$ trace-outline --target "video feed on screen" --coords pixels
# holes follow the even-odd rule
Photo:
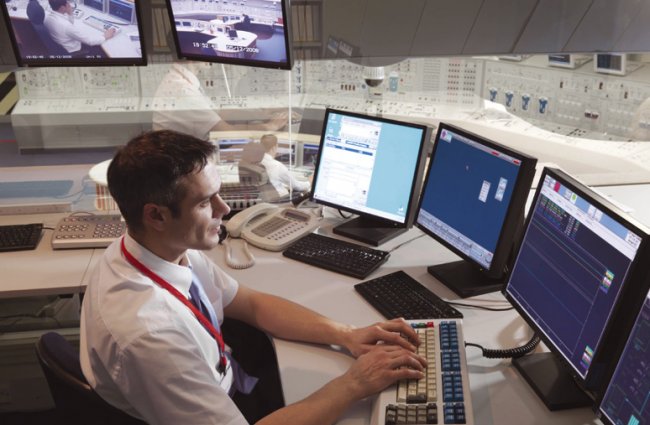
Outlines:
[[[146,60],[137,0],[9,0],[1,3],[5,10],[5,15],[17,62],[21,66],[77,66],[146,65]]]
[[[245,2],[221,1],[200,2],[191,0],[167,0],[168,9],[173,20],[173,30],[179,57],[196,60],[284,69],[290,69],[292,64],[290,53],[289,29],[287,25],[287,1],[249,0]]]

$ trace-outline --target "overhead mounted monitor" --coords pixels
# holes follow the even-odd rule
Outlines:
[[[172,29],[179,57],[193,60],[280,69],[291,69],[293,63],[291,53],[291,29],[289,24],[290,8],[289,0],[270,1],[266,0],[228,1],[204,1],[166,0],[169,12],[173,22]]]
[[[590,57],[585,55],[567,54],[553,54],[548,56],[548,62],[549,66],[573,69],[580,67],[591,59]]]
[[[76,2],[64,0],[9,0],[0,3],[4,9],[7,26],[17,60],[19,66],[109,66],[146,65],[146,58],[138,0],[85,0]]]
[[[525,205],[535,172],[536,159],[506,147],[488,139],[442,122],[438,130],[420,200],[415,225],[462,258],[458,261],[434,265],[428,268],[429,273],[462,297],[503,290],[507,277],[508,266],[512,263],[516,239],[522,229]]]
[[[354,213],[359,216],[335,227],[332,232],[372,245],[377,246],[409,229],[413,221],[426,155],[425,146],[430,134],[427,126],[349,112],[327,109],[324,122],[312,186],[311,200],[332,207]]]
[[[527,218],[525,233],[505,293],[506,297],[524,319],[542,339],[551,352],[533,354],[513,359],[513,363],[550,410],[575,407],[592,404],[592,400],[585,395],[585,391],[598,391],[602,388],[605,372],[618,354],[619,341],[625,338],[633,320],[632,312],[638,311],[648,291],[648,254],[649,230],[628,217],[605,199],[560,170],[545,168],[543,172]]]

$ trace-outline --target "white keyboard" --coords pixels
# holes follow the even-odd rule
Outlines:
[[[417,380],[406,380],[385,390],[379,394],[373,406],[371,421],[371,425],[423,424],[474,424],[462,329],[462,321],[458,319],[434,319],[430,320],[407,320],[418,334],[421,342],[417,352],[426,358],[428,363],[424,378]]]
[[[85,18],[83,22],[92,27],[102,32],[102,33],[109,29],[113,28],[116,34],[119,32],[120,28],[115,25],[106,22],[94,16],[90,15]]]

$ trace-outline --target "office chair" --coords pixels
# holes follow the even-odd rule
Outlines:
[[[130,425],[141,425],[145,423],[130,416],[107,403],[94,391],[85,378],[81,369],[78,352],[64,337],[55,332],[49,332],[42,335],[35,346],[38,359],[53,397],[60,420],[67,424]]]
[[[43,8],[37,0],[30,0],[27,6],[26,11],[30,22],[37,35],[46,51],[42,53],[54,55],[68,55],[69,53],[60,45],[52,39],[48,30],[43,24],[45,15],[45,12]]]

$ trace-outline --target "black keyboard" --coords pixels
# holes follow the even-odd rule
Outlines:
[[[370,248],[357,244],[313,233],[311,233],[297,241],[283,252],[283,256],[318,267],[354,277],[361,279],[365,278],[387,260],[390,254],[388,252]]]
[[[29,224],[11,225],[0,226],[0,252],[24,250],[30,250],[35,249],[39,242],[43,225],[40,223],[33,223]]]
[[[355,288],[359,294],[384,316],[388,319],[401,317],[408,320],[421,319],[463,318],[463,314],[433,293],[403,271],[398,271],[362,283],[356,284]]]

